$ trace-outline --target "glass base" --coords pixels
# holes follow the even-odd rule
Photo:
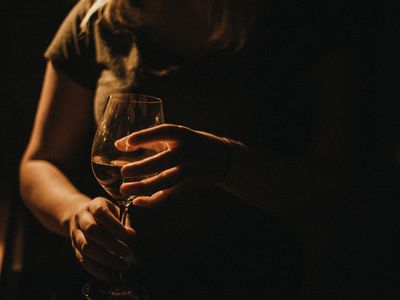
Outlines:
[[[128,286],[118,286],[110,284],[105,282],[98,281],[94,281],[88,283],[83,286],[82,291],[83,295],[86,300],[134,300],[146,300],[148,299],[146,290],[140,285],[136,283],[132,284]]]

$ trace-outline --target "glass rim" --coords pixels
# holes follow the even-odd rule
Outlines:
[[[108,101],[113,100],[111,99],[119,100],[132,101],[138,103],[143,103],[158,104],[163,102],[161,98],[158,97],[145,94],[137,93],[113,93],[108,96]],[[123,97],[128,97],[125,99],[121,98]]]

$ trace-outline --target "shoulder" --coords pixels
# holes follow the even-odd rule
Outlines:
[[[46,59],[52,62],[57,68],[61,69],[75,81],[93,90],[95,78],[95,52],[93,40],[92,30],[82,31],[80,27],[81,23],[94,3],[94,0],[81,0],[76,4],[62,22],[44,55]]]
[[[88,13],[94,2],[94,0],[80,0],[72,9],[64,19],[62,23],[58,29],[50,45],[45,54],[46,58],[48,58],[56,54],[62,49],[64,54],[73,50],[80,52],[79,46],[85,46],[83,45],[78,45],[80,40],[88,39],[89,34],[89,30],[85,31],[85,32],[80,29],[82,21]]]
[[[93,4],[97,1],[93,0],[79,0],[74,6],[66,17],[63,21],[61,27],[67,28],[74,29],[76,33],[79,33],[82,22],[87,20],[87,23],[90,23],[89,20],[94,18],[88,18],[91,16],[94,17],[96,14],[92,10],[97,6]]]

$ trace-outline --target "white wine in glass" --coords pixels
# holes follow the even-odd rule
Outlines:
[[[156,174],[148,174],[144,176],[125,178],[121,176],[121,169],[125,164],[140,160],[158,153],[164,150],[163,145],[157,144],[148,145],[134,149],[130,148],[125,152],[119,151],[115,146],[116,141],[134,132],[164,123],[163,107],[161,99],[151,96],[136,94],[114,94],[109,97],[103,116],[100,121],[93,141],[91,157],[93,173],[99,183],[107,193],[111,196],[111,200],[120,208],[119,219],[124,226],[125,224],[128,208],[137,195],[132,195],[128,196],[121,194],[120,187],[124,182],[135,181],[139,181]],[[138,284],[124,280],[122,273],[113,271],[112,279],[108,282],[94,281],[86,284],[82,290],[85,297],[92,300],[105,299],[147,299],[147,294],[144,288]]]

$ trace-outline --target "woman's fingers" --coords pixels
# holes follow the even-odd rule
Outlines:
[[[98,279],[107,280],[109,279],[109,274],[106,268],[100,264],[93,260],[89,258],[84,256],[75,248],[75,254],[77,259],[82,266],[91,274]]]
[[[74,242],[75,249],[78,251],[79,255],[78,260],[83,264],[84,260],[88,259],[97,263],[101,266],[123,270],[129,267],[127,262],[122,259],[121,258],[110,253],[92,241],[86,238],[82,231],[76,228],[72,233],[72,238]]]
[[[114,235],[119,239],[123,241],[128,241],[135,236],[135,232],[132,228],[126,227],[121,223],[113,213],[111,213],[110,206],[114,206],[112,203],[104,199],[104,201],[101,200],[97,201],[93,200],[88,206],[88,210],[93,216],[96,221],[105,227],[108,231]]]
[[[131,134],[115,142],[115,146],[121,151],[132,151],[128,148],[132,147],[162,141],[167,142],[171,142],[180,141],[186,139],[191,131],[192,130],[188,128],[183,126],[178,125],[166,124],[161,125],[142,130]]]
[[[117,207],[105,198],[98,197],[94,199],[84,206],[76,213],[70,224],[70,235],[72,246],[75,251],[76,257],[85,269],[95,276],[102,279],[106,279],[111,269],[126,270],[130,265],[127,259],[122,259],[132,257],[129,245],[135,234],[134,230],[128,226],[124,226],[118,221],[117,216],[119,212]]]
[[[106,230],[106,228],[100,224],[98,224],[89,211],[84,211],[79,215],[79,219],[77,220],[77,224],[79,228],[85,236],[88,239],[94,242],[101,247],[118,256],[124,257],[128,257],[131,253],[129,248],[127,244],[116,238]]]
[[[164,171],[157,175],[138,182],[131,182],[125,183],[121,186],[120,190],[122,194],[129,195],[151,195],[159,191],[168,189],[178,184],[183,180],[184,176],[183,167],[181,166],[177,166],[170,169]]]
[[[121,193],[126,195],[141,196],[141,199],[136,199],[135,203],[151,206],[166,198],[164,191],[173,187],[183,182],[196,186],[201,186],[214,185],[224,177],[229,164],[229,150],[224,139],[209,133],[190,129],[182,126],[170,124],[164,124],[158,126],[146,129],[136,132],[117,141],[115,145],[119,150],[128,152],[132,149],[143,147],[151,147],[152,144],[168,143],[168,149],[160,153],[138,161],[127,164],[121,169],[122,176],[132,180],[123,184],[120,189]],[[140,181],[134,181],[145,175],[153,176]],[[158,175],[149,175],[158,173]]]
[[[147,208],[152,208],[166,200],[170,195],[175,193],[180,189],[183,184],[184,183],[181,183],[169,189],[160,191],[150,196],[141,196],[135,199],[132,204],[140,207]]]
[[[155,155],[136,162],[131,163],[127,164],[122,167],[121,172],[122,176],[128,178],[132,178],[138,176],[149,174],[159,173],[163,171],[171,168],[175,166],[179,163],[181,154],[176,151],[169,149]]]
[[[164,190],[160,191],[159,191],[151,196],[141,196],[137,198],[133,201],[133,205],[134,205],[145,208],[150,208],[154,207],[163,201],[168,198],[168,193]]]

